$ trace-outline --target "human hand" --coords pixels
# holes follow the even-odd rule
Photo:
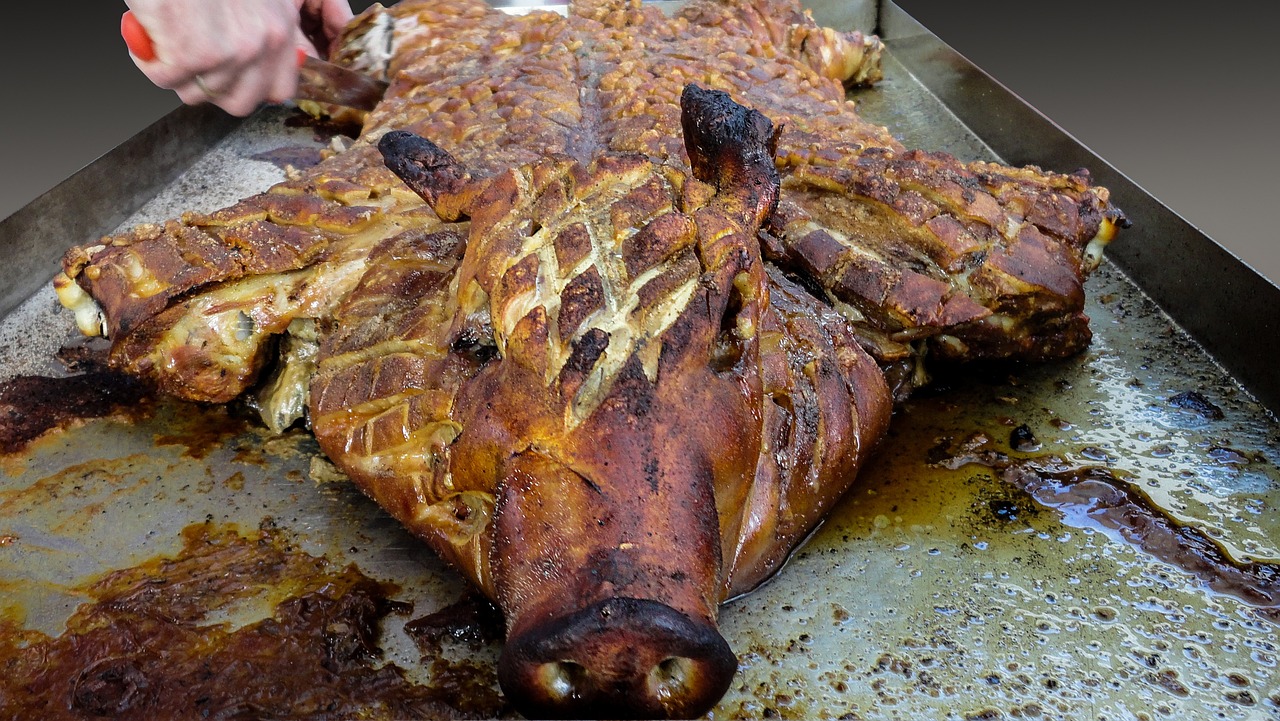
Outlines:
[[[346,0],[126,0],[135,17],[149,35],[157,57],[147,60],[133,56],[134,62],[156,86],[173,89],[185,104],[210,102],[237,116],[249,115],[262,101],[283,102],[295,94],[298,74],[297,50],[302,46],[314,54],[317,49],[302,31],[305,20],[311,39],[328,46],[352,15]]]
[[[304,35],[319,57],[328,58],[333,45],[354,15],[347,0],[294,0],[300,3],[300,26]]]

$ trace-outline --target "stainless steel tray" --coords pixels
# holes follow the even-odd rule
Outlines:
[[[740,675],[712,718],[1276,718],[1280,713],[1279,630],[1273,618],[1140,547],[1087,506],[1034,499],[983,466],[930,466],[940,442],[986,434],[992,447],[1007,448],[1011,429],[1024,425],[1067,466],[1100,468],[1233,559],[1280,562],[1279,382],[1269,368],[1280,334],[1280,292],[955,53],[890,2],[880,9],[880,29],[890,48],[883,85],[854,95],[865,117],[887,124],[910,146],[1065,171],[1087,166],[1133,221],[1088,286],[1095,344],[1080,358],[1041,367],[991,370],[966,376],[901,408],[887,440],[846,499],[780,574],[764,587],[723,607],[721,628],[740,657]],[[451,603],[466,593],[462,582],[351,486],[311,477],[314,443],[300,431],[275,440],[262,430],[228,424],[223,411],[171,404],[140,424],[97,420],[45,439],[0,468],[0,606],[21,609],[26,627],[57,634],[79,599],[70,589],[95,574],[179,550],[181,528],[207,518],[253,527],[269,516],[307,550],[399,585],[419,616]],[[281,146],[316,143],[310,130],[285,128],[283,110],[265,110],[240,125],[208,110],[181,109],[1,224],[0,376],[59,372],[52,353],[76,335],[47,286],[63,248],[121,226],[171,217],[180,209],[217,208],[280,179],[279,169],[252,157]],[[390,659],[430,684],[431,673],[393,615],[381,639]],[[225,428],[202,446],[174,428]],[[1190,390],[1213,405],[1195,410],[1173,401]],[[96,178],[139,177],[137,187],[120,189]],[[1241,307],[1253,309],[1248,327],[1237,324]],[[470,660],[491,665],[492,647]]]

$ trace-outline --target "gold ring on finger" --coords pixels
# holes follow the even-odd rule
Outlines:
[[[207,97],[212,98],[217,97],[218,93],[209,88],[200,75],[196,74],[194,77],[194,81],[196,85]]]

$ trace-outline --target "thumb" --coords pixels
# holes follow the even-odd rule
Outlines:
[[[325,0],[322,15],[327,35],[332,39],[340,37],[349,22],[353,19],[354,15],[346,0]]]

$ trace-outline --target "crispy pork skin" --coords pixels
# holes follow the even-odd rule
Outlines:
[[[824,288],[825,299],[849,319],[863,346],[898,377],[900,397],[928,377],[921,364],[1002,358],[1047,358],[1078,352],[1089,340],[1081,282],[1125,219],[1088,177],[960,161],[948,155],[907,151],[886,129],[861,120],[844,94],[842,64],[860,65],[857,73],[873,73],[875,49],[827,32],[789,0],[695,0],[671,18],[654,8],[612,0],[576,2],[567,18],[545,12],[513,17],[493,10],[480,0],[409,0],[373,10],[355,21],[336,58],[392,79],[387,98],[369,115],[362,140],[299,178],[215,214],[192,214],[160,226],[144,226],[68,252],[58,287],[86,331],[112,335],[114,365],[149,378],[168,393],[199,400],[228,401],[260,380],[272,340],[298,318],[324,318],[359,281],[371,249],[425,209],[390,178],[372,146],[388,130],[405,129],[429,138],[473,172],[488,176],[559,152],[585,164],[605,152],[635,152],[660,162],[685,163],[677,100],[687,83],[723,91],[767,115],[779,129],[775,159],[782,177],[782,205],[762,236],[769,261]]]
[[[950,156],[916,151],[898,154],[869,149],[848,165],[800,166],[784,180],[784,201],[763,235],[767,256],[782,267],[814,280],[851,324],[866,347],[886,368],[901,368],[900,396],[927,380],[918,364],[926,354],[932,363],[1001,359],[1040,361],[1072,356],[1087,347],[1091,337],[1084,311],[1084,279],[1099,264],[1101,249],[1127,221],[1109,204],[1106,190],[1089,186],[1087,175],[1059,175],[1031,169],[1009,169],[985,163],[961,164]]]
[[[298,176],[225,209],[132,229],[68,251],[55,286],[85,332],[110,336],[112,365],[188,401],[224,402],[249,394],[271,428],[284,428],[304,414],[323,450],[360,488],[502,607],[510,636],[499,668],[503,687],[528,715],[689,716],[709,709],[730,681],[736,661],[715,627],[718,604],[769,579],[846,490],[885,429],[892,404],[926,381],[928,363],[1060,358],[1089,343],[1082,282],[1125,219],[1087,175],[1001,166],[904,148],[887,129],[860,119],[845,86],[875,80],[881,48],[875,40],[818,27],[793,0],[693,0],[673,16],[626,0],[578,0],[567,14],[505,15],[480,0],[406,0],[356,18],[333,59],[391,81],[385,100],[367,115],[360,139]]]
[[[504,690],[525,712],[538,716],[697,716],[717,701],[736,670],[736,658],[714,627],[718,603],[769,576],[848,484],[887,423],[890,399],[877,367],[849,336],[824,332],[814,300],[765,268],[756,235],[777,201],[779,182],[773,159],[774,127],[763,115],[732,102],[726,94],[688,86],[681,102],[692,173],[633,154],[603,154],[587,166],[567,157],[552,158],[477,180],[434,144],[406,132],[387,133],[380,144],[389,164],[446,220],[469,219],[466,248],[457,262],[429,260],[424,236],[410,265],[373,275],[404,279],[363,286],[339,312],[331,338],[360,337],[358,357],[338,345],[321,352],[312,418],[321,447],[371,495],[494,596],[506,616],[509,636],[498,670]],[[374,329],[396,338],[372,344],[363,334]],[[411,306],[411,325],[387,313]],[[456,257],[458,244],[446,243],[437,257]]]

